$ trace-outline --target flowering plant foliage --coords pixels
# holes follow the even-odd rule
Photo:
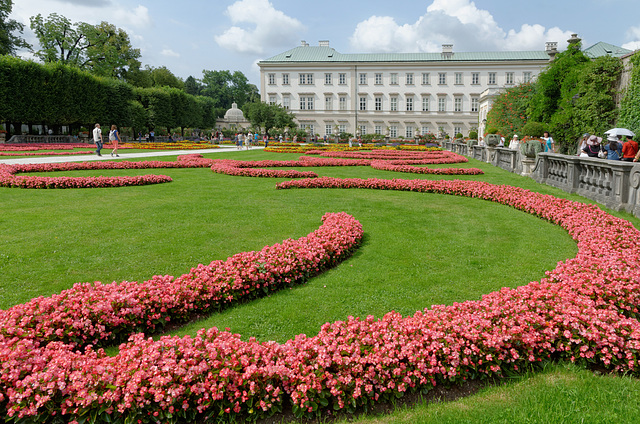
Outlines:
[[[88,145],[85,143],[58,143],[54,144],[50,143],[12,143],[10,144],[0,144],[0,151],[16,151],[25,152],[29,151],[50,150],[71,150],[77,148],[87,148]]]
[[[207,267],[201,265],[181,277],[155,277],[138,290],[135,283],[92,284],[76,285],[72,290],[50,298],[40,298],[0,313],[0,409],[11,419],[29,418],[36,422],[53,422],[60,414],[65,421],[118,422],[188,422],[244,418],[252,420],[271,415],[290,403],[296,416],[311,416],[326,408],[352,410],[414,391],[425,391],[434,386],[494,376],[499,377],[548,358],[560,358],[637,376],[640,347],[640,233],[628,222],[611,216],[595,206],[565,200],[519,188],[472,181],[341,179],[324,177],[279,183],[276,188],[364,188],[458,195],[497,202],[540,217],[564,227],[578,244],[578,254],[547,273],[543,280],[513,289],[506,288],[484,296],[481,300],[432,307],[405,318],[392,311],[382,318],[353,318],[323,325],[316,337],[298,336],[283,344],[256,341],[213,329],[200,331],[196,337],[164,337],[156,342],[136,333],[114,358],[83,344],[109,340],[116,328],[153,328],[166,318],[183,319],[195,305],[207,309],[219,286],[263,290],[262,284],[278,271],[283,272],[285,286],[306,272],[287,274],[300,261],[315,269],[313,258],[327,254],[327,266],[358,243],[362,228],[347,214],[326,215],[322,235],[307,243],[318,248],[317,253],[307,254],[307,247],[296,250],[285,241],[277,253],[243,253]],[[186,306],[178,293],[186,292]]]
[[[24,153],[9,153],[0,151],[0,156],[60,156],[79,155],[83,155],[95,153],[92,151],[85,151],[65,152],[43,151],[31,152],[27,152],[20,150]]]

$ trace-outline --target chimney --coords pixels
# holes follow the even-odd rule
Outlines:
[[[442,44],[442,57],[445,59],[451,59],[453,55],[453,44]]]
[[[558,52],[557,47],[558,42],[546,42],[545,45],[545,52],[549,55],[550,59],[550,61],[554,61],[555,56]]]
[[[301,46],[303,47],[307,47],[309,46],[309,42],[308,44],[305,40],[301,40]]]
[[[319,42],[319,46],[322,47],[329,47],[329,40],[320,40]]]

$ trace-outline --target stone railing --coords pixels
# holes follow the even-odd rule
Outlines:
[[[624,210],[640,217],[640,164],[631,162],[615,161],[593,158],[572,156],[550,153],[540,153],[532,176],[538,182],[560,188],[570,193],[575,193],[601,203],[614,210]]]
[[[442,148],[447,150],[488,163],[514,173],[531,177],[538,182],[550,185],[571,193],[575,193],[598,202],[614,210],[625,210],[640,218],[640,163],[613,161],[603,159],[573,156],[551,153],[539,153],[536,159],[526,157],[519,151],[506,148],[496,147],[474,146],[470,147],[465,144],[448,141],[442,141]]]

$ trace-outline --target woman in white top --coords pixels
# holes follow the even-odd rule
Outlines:
[[[509,144],[509,149],[517,150],[519,147],[519,141],[518,136],[519,135],[515,134]]]

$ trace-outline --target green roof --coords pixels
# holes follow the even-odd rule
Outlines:
[[[286,63],[319,62],[349,63],[354,62],[413,62],[488,61],[497,61],[548,60],[549,56],[543,51],[507,51],[485,52],[452,52],[448,57],[442,53],[377,53],[355,54],[343,54],[330,47],[322,46],[299,46],[267,59],[260,61],[260,63]]]
[[[371,62],[459,62],[532,61],[545,61],[550,59],[546,51],[504,51],[482,52],[453,52],[448,55],[444,53],[371,53],[343,54],[328,46],[307,46],[297,47],[259,62],[264,64],[275,63],[331,62],[336,63]],[[591,58],[607,55],[619,57],[632,52],[629,50],[603,42],[600,42],[584,50],[585,55]]]
[[[603,42],[599,42],[584,50],[583,53],[587,56],[592,59],[602,56],[608,55],[614,57],[620,57],[633,52],[627,49]]]

